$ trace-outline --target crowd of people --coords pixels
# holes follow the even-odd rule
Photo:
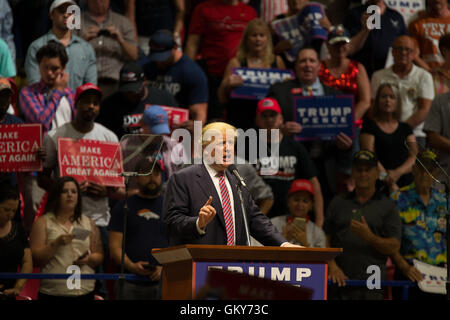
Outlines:
[[[246,154],[237,167],[247,184],[244,195],[253,245],[263,245],[343,248],[343,253],[328,263],[328,277],[335,285],[328,289],[328,299],[385,299],[384,289],[346,287],[346,279],[367,279],[367,266],[380,266],[382,280],[386,280],[388,260],[395,264],[395,279],[423,280],[413,259],[445,268],[448,203],[442,185],[435,182],[450,179],[450,13],[447,0],[427,0],[425,8],[408,22],[384,0],[353,1],[344,17],[326,8],[327,1],[289,0],[242,1],[238,0],[67,0],[29,1],[0,0],[0,127],[19,124],[41,124],[43,145],[35,151],[43,169],[35,172],[0,172],[0,272],[18,272],[65,273],[69,266],[78,265],[83,274],[103,273],[123,265],[126,272],[149,278],[145,281],[126,281],[111,292],[104,281],[82,280],[79,288],[70,290],[64,280],[40,280],[39,299],[94,299],[94,295],[124,299],[160,299],[161,267],[150,253],[151,249],[186,243],[245,245],[240,209],[229,201],[237,198],[233,177],[224,173],[230,162],[229,151],[234,148],[239,129],[265,129],[267,133],[252,141],[259,149],[266,144],[276,148],[277,171],[265,175],[276,157],[269,153]],[[161,136],[160,154],[139,154],[130,170],[143,174],[132,181],[129,189],[61,175],[59,157],[61,138],[112,143],[136,134]],[[303,127],[294,110],[298,97],[343,96],[352,96],[352,134],[340,132],[330,139],[301,140]],[[205,129],[232,130],[234,141],[223,141],[224,165],[193,165],[208,148],[203,139],[199,150],[193,137],[187,145],[169,137],[178,128],[195,135],[195,124],[203,126],[201,137],[205,140]],[[234,69],[291,70],[294,77],[270,85],[264,98],[245,99],[230,94],[245,81]],[[25,286],[26,280],[0,279],[0,297],[15,298]],[[380,28],[370,27],[367,9],[371,5],[379,6]],[[429,294],[413,289],[411,299],[440,299],[443,295]],[[179,122],[171,118],[169,110],[184,110],[189,115]],[[175,163],[174,152],[184,161]],[[125,235],[127,247],[121,251]],[[34,11],[33,18],[24,13]],[[289,24],[292,29],[279,30]]]

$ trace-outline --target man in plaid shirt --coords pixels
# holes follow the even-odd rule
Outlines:
[[[73,107],[73,91],[67,86],[69,77],[65,69],[68,59],[64,46],[56,41],[49,41],[46,45],[40,48],[36,54],[36,58],[38,62],[41,75],[40,82],[24,87],[21,91],[19,96],[20,108],[27,123],[42,123],[44,135],[48,131],[53,128],[59,127],[72,120],[74,110]]]

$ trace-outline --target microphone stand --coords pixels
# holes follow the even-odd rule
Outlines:
[[[245,230],[246,234],[247,242],[247,246],[251,246],[249,229],[248,226],[247,216],[243,198],[242,193],[241,187],[241,183],[240,180],[237,184],[237,187],[238,195],[240,199],[241,206],[243,217]]]
[[[119,282],[118,288],[118,292],[117,296],[120,297],[123,289],[125,278],[124,271],[125,273],[124,262],[125,250],[126,244],[127,222],[127,218],[129,210],[128,205],[128,196],[129,182],[130,178],[138,176],[138,173],[126,173],[124,172],[120,175],[125,178],[125,200],[123,210],[124,214],[123,219],[123,235],[121,252],[120,275],[118,280]]]

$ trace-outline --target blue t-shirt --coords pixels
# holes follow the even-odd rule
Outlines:
[[[179,104],[181,108],[187,108],[191,105],[199,103],[208,103],[208,85],[206,76],[202,69],[194,62],[190,58],[183,54],[180,60],[165,70],[159,70],[157,67],[155,62],[149,62],[144,65],[144,72],[146,77],[151,85],[160,89],[167,91],[174,96]]]
[[[166,229],[161,218],[163,197],[159,197],[154,199],[149,199],[143,198],[137,195],[128,198],[128,205],[129,209],[127,219],[127,226],[125,250],[126,254],[130,260],[134,262],[141,261],[146,261],[154,265],[159,264],[151,254],[152,248],[164,248],[168,246],[168,239]],[[108,230],[123,233],[123,209],[125,200],[121,200],[113,208],[109,225]]]

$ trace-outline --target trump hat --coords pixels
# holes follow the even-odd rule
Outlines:
[[[277,101],[278,100],[276,100],[272,98],[264,98],[258,102],[256,113],[256,115],[258,115],[263,112],[268,110],[273,111],[277,113],[281,114],[281,109]]]
[[[311,194],[312,195],[314,195],[314,189],[312,184],[309,180],[303,179],[298,179],[293,181],[288,192],[288,195],[301,191],[305,191]]]
[[[91,83],[85,83],[77,88],[76,91],[74,104],[75,102],[75,106],[76,104],[79,99],[81,95],[87,91],[94,91],[98,95],[101,100],[102,96],[102,93],[99,87]]]

